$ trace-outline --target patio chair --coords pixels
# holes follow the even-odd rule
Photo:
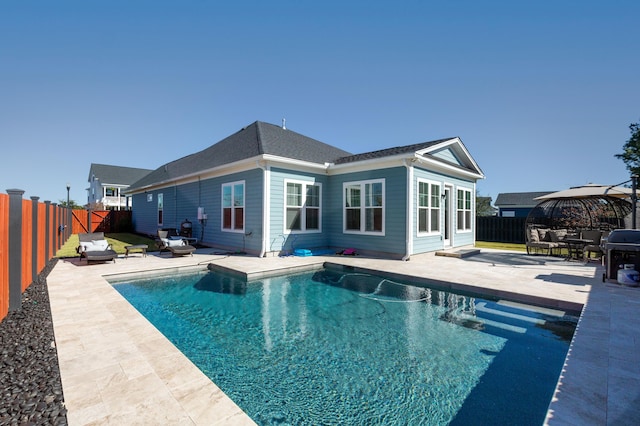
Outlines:
[[[603,255],[603,251],[601,245],[601,240],[603,236],[603,232],[600,230],[583,230],[582,233],[582,238],[585,239],[591,240],[594,242],[585,245],[583,250],[585,259],[587,260],[591,258],[591,254],[594,253],[596,254],[596,259],[598,259]]]
[[[158,239],[157,243],[159,248],[160,254],[163,250],[167,250],[171,252],[173,256],[180,256],[189,254],[191,257],[196,249],[193,245],[188,244],[186,240],[178,236],[169,236],[170,232],[166,230],[158,230]]]
[[[115,264],[115,259],[117,258],[117,254],[106,240],[103,232],[96,232],[94,233],[82,233],[78,234],[79,240],[79,245],[76,250],[81,257],[86,259],[88,264],[91,261],[99,261],[104,262],[112,260]]]

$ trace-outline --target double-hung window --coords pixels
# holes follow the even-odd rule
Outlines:
[[[441,189],[440,184],[422,180],[418,180],[418,233],[436,233],[440,232]]]
[[[295,232],[316,232],[321,230],[321,187],[320,183],[289,181],[285,181],[286,198],[285,199],[285,210],[286,220],[285,225],[286,231]]]
[[[228,183],[222,185],[222,230],[236,232],[244,232],[245,202],[245,184],[244,180],[239,182]]]
[[[457,191],[457,231],[470,231],[472,226],[471,221],[472,217],[471,212],[472,214],[472,203],[471,190],[467,189],[463,189],[459,188]]]
[[[384,235],[384,229],[385,207],[384,203],[385,195],[384,179],[377,180],[343,183],[344,228],[344,232],[357,233],[365,233],[379,235]]]
[[[163,193],[159,193],[157,196],[157,216],[158,226],[162,226],[163,224]]]

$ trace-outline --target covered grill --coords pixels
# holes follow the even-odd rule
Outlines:
[[[640,230],[620,229],[611,231],[606,241],[602,242],[604,252],[606,261],[606,276],[603,276],[603,279],[617,279],[617,274],[619,269],[623,269],[625,264],[633,264],[636,271],[640,271]]]

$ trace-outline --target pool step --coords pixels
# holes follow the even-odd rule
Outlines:
[[[527,329],[525,327],[504,323],[498,320],[491,320],[481,315],[482,313],[526,323],[534,325],[543,325],[547,322],[543,319],[537,318],[526,315],[526,312],[539,312],[539,309],[529,309],[526,305],[505,303],[501,306],[510,307],[515,310],[520,310],[523,314],[507,311],[500,310],[501,300],[495,308],[489,308],[484,302],[476,303],[475,308],[476,314],[474,315],[467,312],[461,312],[455,313],[449,312],[441,316],[440,319],[445,321],[454,323],[468,328],[479,329],[483,329],[485,325],[502,329],[517,333],[526,333]],[[559,311],[554,311],[553,314],[557,315]]]
[[[462,249],[454,251],[448,250],[437,251],[435,256],[443,256],[448,257],[463,258],[478,254],[480,253],[480,249]]]

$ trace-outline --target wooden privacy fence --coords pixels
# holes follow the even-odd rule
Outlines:
[[[525,244],[525,227],[526,217],[516,217],[478,216],[476,219],[476,241],[495,242]]]
[[[28,200],[22,198],[24,191],[17,189],[8,189],[6,194],[0,194],[0,321],[4,319],[9,311],[21,310],[22,294],[45,267],[48,261],[54,257],[57,251],[71,235],[71,210],[48,201],[38,202],[39,197],[32,197]]]
[[[96,232],[112,233],[115,232],[129,232],[132,230],[131,211],[99,210],[90,210],[74,209],[72,212],[72,234]]]

